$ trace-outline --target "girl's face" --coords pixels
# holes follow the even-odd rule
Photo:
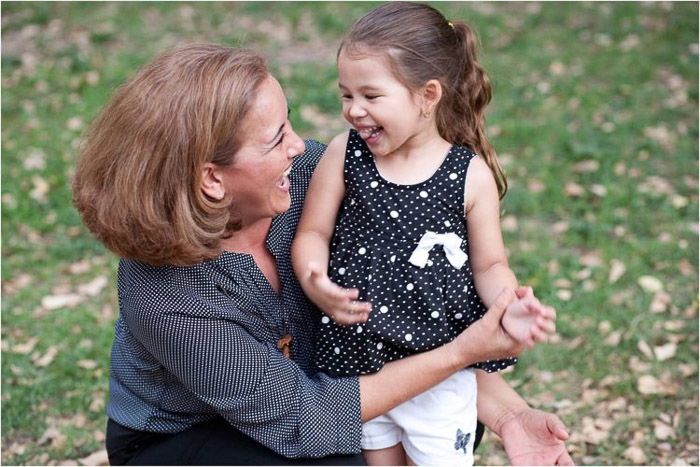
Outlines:
[[[269,76],[259,87],[254,102],[241,126],[241,134],[245,135],[245,140],[234,156],[232,166],[223,169],[225,190],[232,196],[233,215],[245,224],[264,218],[272,217],[285,211],[290,207],[289,180],[288,175],[291,168],[293,158],[304,151],[304,143],[293,130],[288,119],[288,111],[286,99],[280,85],[273,77]]]
[[[342,95],[343,116],[359,133],[375,156],[382,157],[403,149],[406,144],[411,142],[426,127],[427,120],[421,116],[421,106],[418,98],[403,84],[397,80],[386,58],[381,55],[348,55],[343,49],[338,58],[339,85]]]

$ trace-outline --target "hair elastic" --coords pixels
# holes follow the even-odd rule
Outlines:
[[[454,29],[454,26],[452,22],[450,21],[448,21],[448,25],[453,29]]]

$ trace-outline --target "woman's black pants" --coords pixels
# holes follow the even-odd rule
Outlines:
[[[149,433],[129,429],[109,420],[107,426],[106,442],[110,465],[366,465],[361,455],[341,455],[318,458],[291,459],[282,456],[243,434],[221,418],[195,425],[179,433],[171,434]]]
[[[318,458],[291,459],[282,456],[243,434],[221,418],[195,425],[179,433],[171,434],[152,433],[133,430],[122,426],[109,419],[107,426],[106,444],[110,465],[366,465],[361,455],[340,455]],[[484,429],[482,424],[478,423],[475,439],[474,450],[479,445]]]

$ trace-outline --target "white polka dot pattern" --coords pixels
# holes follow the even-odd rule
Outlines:
[[[408,263],[408,259],[420,239],[427,230],[439,233],[454,232],[462,238],[468,239],[463,211],[465,174],[474,153],[465,147],[453,146],[440,167],[428,180],[414,185],[400,185],[385,180],[377,170],[371,153],[356,131],[351,130],[346,150],[345,171],[346,196],[341,209],[331,246],[330,278],[344,287],[358,288],[361,292],[360,300],[370,301],[375,309],[359,334],[354,326],[340,326],[330,320],[321,324],[317,361],[320,368],[332,375],[355,375],[376,372],[387,362],[436,347],[449,341],[485,313],[485,309],[477,294],[468,264],[458,270],[449,264],[440,246],[432,249],[427,267],[421,269]],[[492,372],[514,363],[515,359],[481,362],[474,366]],[[468,252],[466,241],[461,248]]]
[[[237,429],[286,457],[312,457],[359,452],[361,431],[358,378],[333,379],[317,371],[313,359],[320,315],[305,298],[293,274],[290,257],[290,247],[310,177],[325,147],[315,142],[307,142],[307,153],[296,158],[290,178],[292,207],[274,220],[266,243],[276,259],[282,287],[281,296],[275,293],[250,256],[225,252],[217,259],[189,267],[157,267],[130,260],[121,260],[119,270],[119,292],[120,314],[117,320],[111,360],[110,400],[107,409],[108,416],[117,423],[136,430],[173,433],[221,415]],[[291,345],[292,361],[283,357],[275,344],[284,332],[284,318],[287,314],[294,339]]]

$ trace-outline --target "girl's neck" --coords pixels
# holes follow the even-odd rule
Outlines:
[[[452,145],[441,137],[435,127],[433,131],[425,131],[419,132],[407,140],[402,146],[385,157],[375,158],[375,163],[381,175],[389,181],[400,184],[416,184],[428,179],[440,167]]]

